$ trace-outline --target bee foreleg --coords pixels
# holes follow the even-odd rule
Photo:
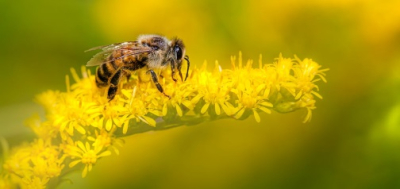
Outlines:
[[[110,79],[110,86],[108,90],[108,97],[106,97],[110,100],[109,101],[113,100],[117,92],[118,88],[118,84],[120,80],[121,76],[123,73],[123,69],[118,69]]]
[[[190,65],[189,56],[186,55],[184,58],[187,62],[187,70],[185,78],[185,82],[188,77]]]
[[[178,64],[178,69],[179,75],[180,77],[182,82],[183,82],[183,78],[181,70],[181,64]]]
[[[174,60],[172,59],[170,60],[171,64],[171,75],[172,79],[176,82],[177,81],[174,77],[176,68],[176,64]]]
[[[148,70],[148,72],[150,72],[152,79],[158,90],[163,94],[169,98],[170,98],[170,96],[164,93],[164,91],[162,87],[159,83],[157,75],[153,70]]]

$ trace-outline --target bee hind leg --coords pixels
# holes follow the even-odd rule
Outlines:
[[[125,75],[127,79],[127,81],[128,83],[131,77],[131,73],[128,71],[124,69],[123,70],[123,75]]]
[[[120,70],[117,70],[111,78],[110,81],[110,86],[108,90],[108,94],[107,99],[108,97],[109,101],[113,100],[118,90],[118,84],[120,80],[120,79],[124,72],[123,69],[118,69]]]
[[[108,90],[108,94],[107,98],[109,99],[109,102],[114,99],[115,96],[117,92],[118,88],[118,86],[111,84]]]
[[[167,97],[170,98],[171,98],[169,95],[165,94],[163,89],[161,85],[159,83],[157,75],[153,70],[148,70],[148,72],[150,72],[152,79],[158,90]]]

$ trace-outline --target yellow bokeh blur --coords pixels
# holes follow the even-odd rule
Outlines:
[[[0,103],[0,137],[4,137],[11,146],[32,140],[33,133],[23,125],[24,120],[36,112],[43,114],[42,109],[33,102],[35,95],[49,89],[65,91],[65,77],[71,67],[78,68],[89,60],[93,54],[83,52],[91,47],[136,39],[138,35],[153,33],[164,35],[169,38],[178,37],[184,41],[193,66],[200,67],[205,60],[212,63],[216,60],[225,68],[230,68],[230,56],[242,51],[244,59],[257,59],[261,53],[264,63],[271,63],[281,53],[286,57],[310,58],[329,70],[327,74],[328,83],[319,85],[323,100],[318,100],[310,123],[301,123],[307,112],[302,111],[285,114],[274,112],[270,115],[264,114],[261,123],[257,123],[252,116],[244,121],[228,120],[209,122],[193,126],[139,134],[124,138],[125,142],[119,156],[113,155],[99,160],[87,177],[82,179],[79,172],[67,176],[74,184],[64,183],[58,188],[396,188],[400,187],[398,176],[400,169],[400,95],[400,1],[326,0],[297,1],[293,0],[275,1],[211,1],[157,0],[135,1],[60,1],[40,0],[41,1],[0,2],[3,9],[0,14],[2,27],[0,31],[0,60],[2,64]],[[4,149],[0,147],[0,155],[4,154]]]

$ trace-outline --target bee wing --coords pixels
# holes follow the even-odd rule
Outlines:
[[[96,66],[102,64],[106,59],[112,52],[113,51],[104,51],[96,54],[88,61],[86,66]]]
[[[102,49],[104,51],[111,51],[116,49],[121,48],[125,46],[132,45],[134,45],[138,42],[136,41],[130,41],[126,42],[116,43],[113,44],[101,46],[94,47],[89,49],[83,52],[95,51],[94,50]]]
[[[94,66],[101,65],[101,64],[113,61],[124,58],[125,57],[139,54],[152,52],[154,50],[150,47],[145,47],[141,46],[137,47],[127,46],[130,44],[124,44],[128,42],[124,42],[119,45],[114,45],[114,44],[106,46],[98,47],[93,48],[88,50],[104,49],[103,50],[103,51],[96,54],[93,58],[89,60],[86,66]],[[128,53],[126,53],[122,56],[120,56],[116,58],[111,59],[107,59],[111,53],[115,50],[119,50],[117,49],[122,49],[128,51]]]
[[[128,42],[116,43],[108,45],[102,46],[94,47],[85,51],[86,52],[92,51],[100,49],[103,51],[101,52],[100,52],[96,54],[88,61],[87,66],[94,66],[102,64],[109,55],[115,50],[121,48],[125,46],[131,45],[137,42],[135,41],[131,42]]]
[[[150,53],[154,51],[151,47],[137,47],[133,48],[124,48],[125,50],[132,51],[128,53],[116,58],[108,59],[107,61],[107,59],[102,61],[101,64],[104,63],[106,63],[114,61],[119,59],[123,59],[125,57],[135,55],[146,53]]]

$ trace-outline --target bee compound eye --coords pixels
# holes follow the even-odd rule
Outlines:
[[[179,61],[182,57],[182,50],[179,46],[175,46],[175,50],[174,48],[176,55],[176,57]]]
[[[155,51],[159,50],[159,47],[157,46],[151,46],[151,48]]]

